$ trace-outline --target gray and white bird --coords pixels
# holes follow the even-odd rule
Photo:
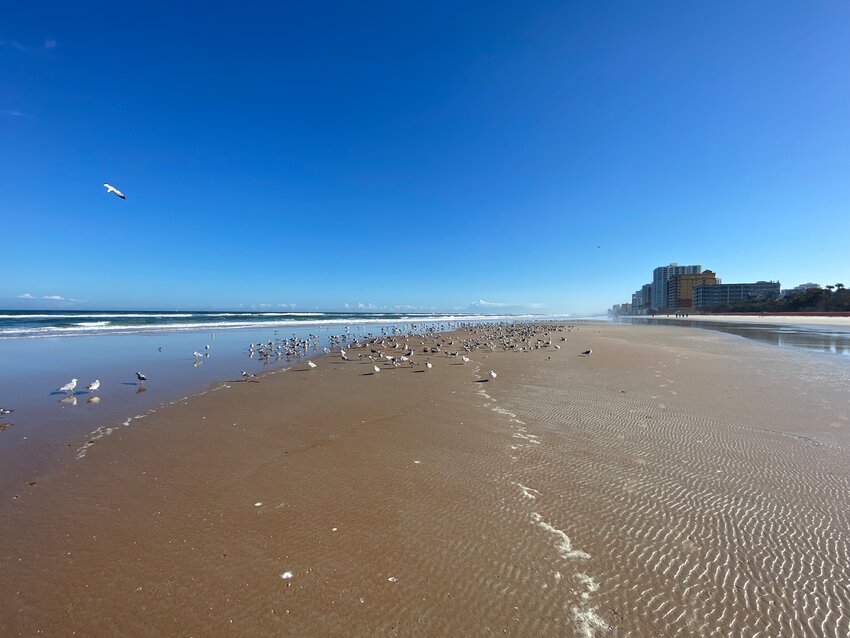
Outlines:
[[[122,199],[126,199],[126,196],[120,191],[114,187],[107,183],[102,184],[107,190],[107,194],[113,194]]]
[[[100,386],[100,381],[101,380],[97,379],[92,382],[88,384],[87,389],[89,393],[90,393],[94,392],[98,390]]]
[[[138,381],[142,383],[146,381],[147,379],[146,375],[140,372],[136,372],[136,376]]]
[[[493,381],[497,378],[497,374],[495,371],[491,370],[490,369],[489,374],[490,380],[494,380]]]
[[[67,394],[73,392],[76,387],[77,383],[77,379],[72,377],[72,380],[68,383],[59,388],[58,391],[63,392]]]
[[[9,415],[10,414],[15,411],[12,409],[8,409],[0,407],[0,417]]]
[[[241,373],[242,377],[247,381],[251,380],[256,378],[256,375],[243,370]]]
[[[310,369],[315,369],[317,366],[318,365],[310,360],[309,361],[308,359],[307,364]]]
[[[381,372],[381,368],[376,365],[374,365],[373,368],[375,373],[379,373]]]
[[[433,364],[430,362],[426,362],[426,368],[429,370],[433,368]]]
[[[198,359],[202,358],[204,355],[197,351],[194,351],[193,354],[194,357]]]

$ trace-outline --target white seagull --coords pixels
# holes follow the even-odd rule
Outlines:
[[[426,366],[429,370],[433,368],[433,364],[430,362],[426,362]]]
[[[100,386],[100,381],[97,379],[92,382],[88,384],[87,389],[89,393],[90,393],[94,392],[98,390]]]
[[[497,374],[495,371],[491,370],[489,372],[489,376],[491,380],[495,380],[497,378]]]
[[[77,379],[72,377],[72,380],[68,383],[59,388],[58,391],[64,392],[67,394],[73,392],[77,384]]]
[[[309,360],[308,359],[307,365],[308,365],[310,369],[314,369],[318,366],[315,363]]]
[[[381,368],[379,368],[376,364],[373,368],[375,373],[379,373],[381,372]]]
[[[120,191],[114,187],[107,183],[103,183],[104,186],[107,190],[107,194],[111,193],[122,199],[126,199],[126,196]]]

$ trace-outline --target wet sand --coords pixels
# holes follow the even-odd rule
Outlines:
[[[322,357],[311,372],[303,365],[264,376],[259,383],[231,383],[67,448],[62,467],[0,504],[0,635],[463,635],[656,636],[678,635],[843,636],[850,634],[850,400],[846,362],[744,341],[723,334],[677,327],[590,324],[548,333],[553,345],[526,352],[473,351],[468,364],[443,354],[415,355],[421,365],[372,371],[373,363]]]
[[[683,316],[660,314],[654,317],[660,319],[669,319],[673,321],[702,321],[751,324],[767,324],[796,325],[803,326],[808,325],[831,326],[845,328],[850,327],[850,316],[798,315],[775,315],[767,313],[762,315],[758,314],[738,315],[704,314],[695,313]],[[642,315],[629,318],[633,319],[644,319],[653,317]]]

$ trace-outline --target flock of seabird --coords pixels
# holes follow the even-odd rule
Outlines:
[[[328,336],[330,346],[322,349],[323,354],[329,355],[336,351],[343,362],[354,361],[371,364],[373,372],[365,374],[379,374],[386,367],[396,368],[406,365],[409,369],[418,366],[418,357],[440,354],[456,359],[459,365],[470,363],[472,352],[528,352],[547,349],[560,350],[562,346],[553,342],[554,333],[571,332],[576,328],[571,325],[532,323],[460,323],[456,325],[411,326],[407,332],[397,327],[382,328],[380,336],[371,334],[361,337],[351,337],[349,327],[344,334]],[[257,357],[264,363],[303,359],[311,351],[318,352],[320,337],[314,333],[306,337],[274,338],[266,343],[250,344],[247,349],[249,358]],[[66,395],[60,402],[76,404],[74,393],[79,379],[73,378],[55,391]],[[97,403],[101,399],[96,394],[101,386],[101,381],[96,379],[86,386],[90,403]],[[205,345],[203,354],[198,351],[193,352],[196,366],[202,359],[210,356],[210,345]],[[139,387],[138,392],[143,391],[147,376],[138,370],[135,374]],[[244,381],[257,381],[257,375],[244,370],[240,372]],[[495,381],[499,375],[491,369],[484,381]],[[0,418],[8,416],[15,410],[0,407]],[[315,370],[319,365],[310,359],[306,361],[307,370]],[[462,337],[444,331],[465,331],[468,336]],[[592,349],[581,351],[579,356],[588,357],[593,353]],[[433,362],[426,361],[423,369],[432,370]],[[565,342],[567,337],[560,334],[560,342]]]
[[[475,351],[494,352],[500,351],[526,352],[549,348],[560,350],[562,346],[553,342],[553,333],[573,330],[575,326],[507,323],[480,324],[462,323],[455,326],[433,326],[418,330],[415,324],[406,332],[397,327],[383,328],[380,335],[369,334],[364,337],[351,337],[349,327],[344,334],[329,336],[330,347],[321,348],[324,355],[332,355],[335,349],[343,362],[358,361],[371,364],[373,372],[368,374],[378,374],[386,367],[398,368],[404,365],[410,368],[417,366],[419,355],[427,356],[442,353],[459,361],[458,366],[472,362],[470,355]],[[286,339],[277,338],[257,345],[251,343],[248,347],[248,358],[256,356],[265,363],[304,358],[310,351],[319,352],[319,336],[312,333],[305,338],[293,337]],[[442,334],[446,330],[463,330],[471,335],[465,338]],[[319,365],[311,359],[306,361],[307,371],[316,369]],[[256,382],[256,375],[242,371],[243,379]],[[484,381],[495,381],[498,374],[491,369]],[[433,369],[432,361],[426,361],[425,370]],[[581,356],[590,356],[592,350],[581,351]],[[566,341],[566,336],[560,335],[560,342]]]

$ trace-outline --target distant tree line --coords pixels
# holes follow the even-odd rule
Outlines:
[[[744,300],[736,301],[711,308],[710,312],[714,313],[733,312],[764,312],[768,313],[781,312],[850,312],[850,291],[841,283],[820,288],[812,288],[792,292],[781,298],[771,298],[755,297]]]

